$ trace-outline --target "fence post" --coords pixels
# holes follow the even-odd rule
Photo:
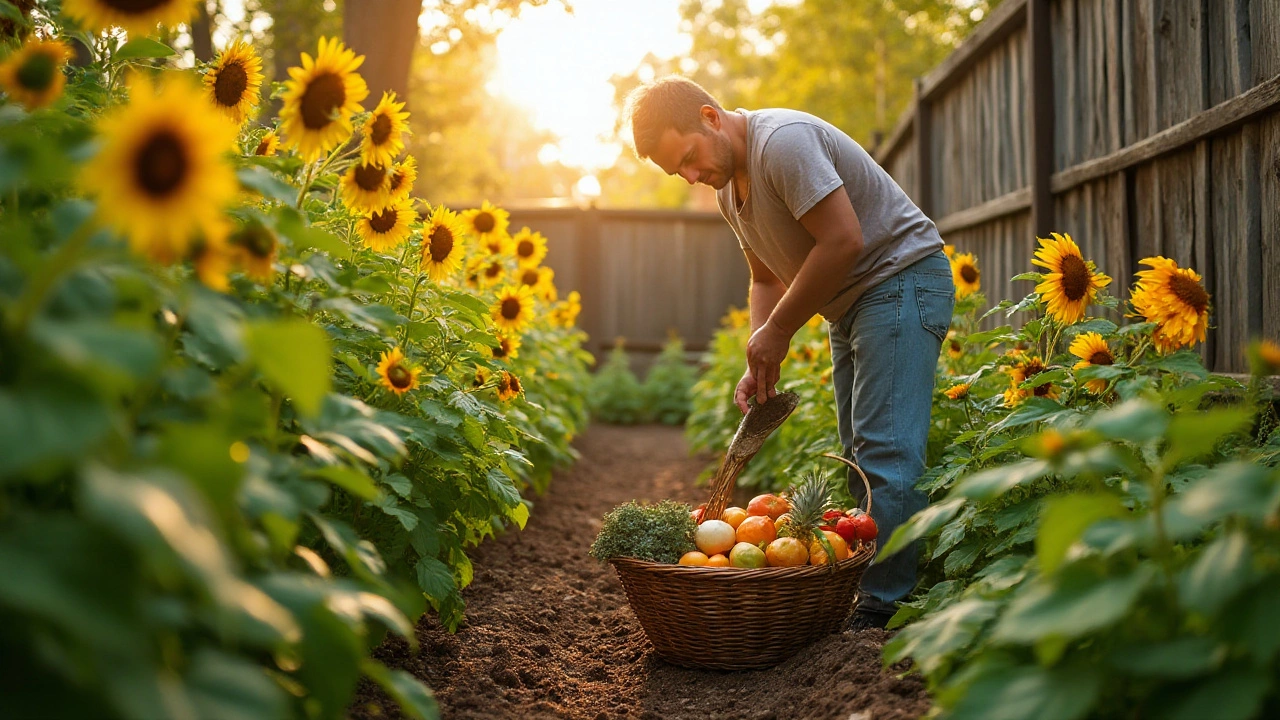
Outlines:
[[[602,348],[613,340],[601,337],[603,330],[603,307],[604,299],[601,294],[602,254],[600,244],[599,211],[593,205],[579,211],[576,225],[578,253],[578,281],[582,307],[578,326],[588,334],[588,340],[584,347],[598,359]]]
[[[1054,169],[1054,109],[1053,54],[1050,8],[1051,0],[1027,0],[1027,53],[1030,63],[1030,80],[1031,110],[1029,114],[1031,149],[1031,227],[1036,237],[1047,237],[1055,228],[1054,206],[1050,185],[1050,179]]]
[[[933,215],[935,211],[933,187],[932,124],[932,105],[923,93],[923,80],[918,77],[915,81],[915,135],[917,198],[917,205],[926,216],[936,220]]]

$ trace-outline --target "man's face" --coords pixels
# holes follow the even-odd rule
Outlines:
[[[679,175],[690,184],[701,183],[717,189],[723,188],[732,178],[735,170],[735,159],[730,140],[722,129],[704,126],[709,132],[692,132],[684,135],[669,127],[660,138],[656,149],[650,159],[669,175]]]

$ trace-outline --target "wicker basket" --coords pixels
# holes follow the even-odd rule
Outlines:
[[[861,576],[876,554],[875,541],[852,546],[850,558],[831,565],[750,569],[701,567],[659,563],[631,558],[615,558],[610,561],[622,582],[631,608],[659,656],[668,662],[685,667],[727,670],[766,668],[783,661],[813,641],[840,628],[855,604]],[[869,509],[870,487],[861,471],[857,470],[866,486]]]

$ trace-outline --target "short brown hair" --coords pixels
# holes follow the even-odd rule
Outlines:
[[[693,132],[706,132],[700,113],[700,107],[710,105],[718,110],[722,109],[717,100],[698,84],[684,77],[671,75],[640,85],[628,95],[625,115],[631,128],[636,155],[642,159],[648,158],[655,151],[659,139],[667,129],[673,129],[682,134]]]

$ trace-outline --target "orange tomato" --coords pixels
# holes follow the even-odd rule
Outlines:
[[[738,542],[745,542],[755,545],[772,542],[776,537],[776,532],[773,521],[767,516],[749,516],[738,526],[736,536]]]
[[[707,565],[709,558],[704,553],[697,551],[691,551],[686,553],[679,559],[678,564],[692,566],[703,566]]]
[[[742,508],[736,506],[727,508],[723,513],[721,519],[736,529],[740,525],[742,521],[748,517],[747,511]]]
[[[770,566],[789,567],[804,565],[809,561],[809,553],[802,542],[795,538],[789,537],[783,537],[772,541],[767,547],[765,551],[766,558]]]
[[[747,508],[748,514],[754,516],[762,516],[766,515],[775,520],[790,509],[789,503],[785,499],[773,494],[758,495],[750,501]]]
[[[729,567],[730,563],[729,558],[723,554],[716,554],[709,557],[706,566],[709,567]]]
[[[821,565],[844,560],[848,558],[849,554],[848,544],[836,532],[823,530],[822,532],[830,544],[835,554],[835,561],[829,561],[827,553],[821,542],[815,538],[810,544],[809,550],[810,564]]]

